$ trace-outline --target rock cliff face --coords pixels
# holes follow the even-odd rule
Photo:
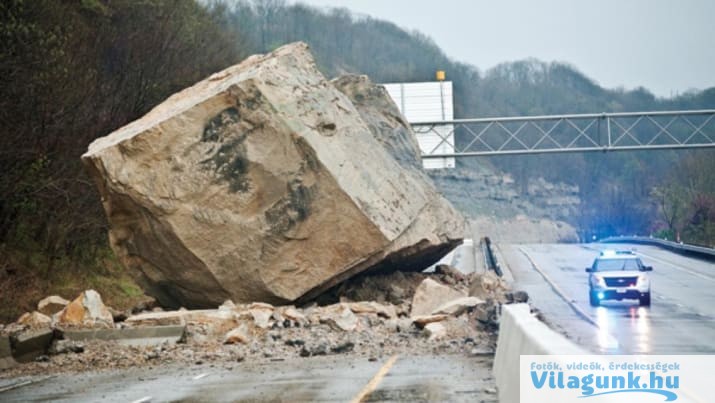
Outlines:
[[[98,186],[110,225],[110,243],[123,264],[134,271],[146,291],[166,306],[213,307],[228,299],[239,302],[260,301],[282,303],[310,297],[361,271],[385,268],[422,269],[462,242],[463,218],[440,196],[415,163],[419,161],[411,131],[385,93],[361,77],[330,83],[319,73],[305,43],[286,45],[269,55],[254,56],[170,97],[142,118],[91,144],[83,159]]]
[[[530,182],[525,193],[521,192],[519,187],[509,175],[492,171],[487,167],[480,168],[445,170],[430,170],[429,175],[440,192],[462,212],[469,217],[474,239],[487,236],[498,242],[521,243],[534,243],[577,242],[579,238],[575,227],[578,222],[581,206],[578,187],[561,183],[557,184],[550,183],[541,178]]]

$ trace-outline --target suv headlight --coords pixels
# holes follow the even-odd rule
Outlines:
[[[638,276],[638,284],[645,284],[647,283],[649,279],[647,275],[643,274],[642,274]]]
[[[604,278],[600,276],[594,275],[592,279],[594,285],[597,286],[605,287],[606,286]]]

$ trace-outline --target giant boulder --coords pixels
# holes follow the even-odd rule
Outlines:
[[[424,269],[461,242],[464,221],[419,170],[417,149],[410,129],[384,91],[362,79],[343,93],[320,74],[306,44],[298,43],[282,47],[271,54],[254,56],[168,98],[142,118],[92,143],[82,158],[98,186],[110,226],[110,243],[121,262],[132,270],[145,291],[166,306],[210,307],[229,299],[238,302],[263,301],[277,304],[308,298],[366,269]],[[376,108],[350,100],[365,90],[382,106]]]

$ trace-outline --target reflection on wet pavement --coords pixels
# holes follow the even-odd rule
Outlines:
[[[501,247],[518,288],[523,288],[533,296],[532,302],[550,324],[577,343],[597,353],[616,354],[715,354],[715,296],[709,276],[715,272],[715,267],[713,263],[673,254],[653,247],[639,246],[639,254],[645,264],[655,268],[650,275],[654,294],[651,307],[640,307],[637,300],[603,300],[600,307],[591,307],[588,298],[588,280],[584,273],[571,270],[572,267],[586,267],[591,264],[598,251],[590,245],[521,245],[512,247]],[[527,253],[564,294],[564,299],[553,291],[546,280],[534,269],[529,261],[521,256],[523,248]],[[626,246],[608,246],[614,249],[626,249]]]
[[[631,327],[635,329],[634,333],[636,337],[636,345],[637,349],[634,353],[651,353],[650,336],[650,331],[649,312],[647,308],[641,307],[635,308],[633,307],[630,309]]]
[[[651,336],[650,331],[651,327],[649,315],[649,309],[644,307],[616,305],[614,306],[603,306],[595,308],[598,344],[602,352],[609,353],[617,353],[646,354],[651,353]],[[626,351],[619,348],[619,344],[616,338],[624,334],[631,334],[633,337],[633,345]]]

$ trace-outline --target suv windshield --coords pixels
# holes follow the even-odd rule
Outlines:
[[[597,259],[594,265],[594,270],[597,271],[631,271],[629,270],[636,271],[640,269],[637,259]]]

